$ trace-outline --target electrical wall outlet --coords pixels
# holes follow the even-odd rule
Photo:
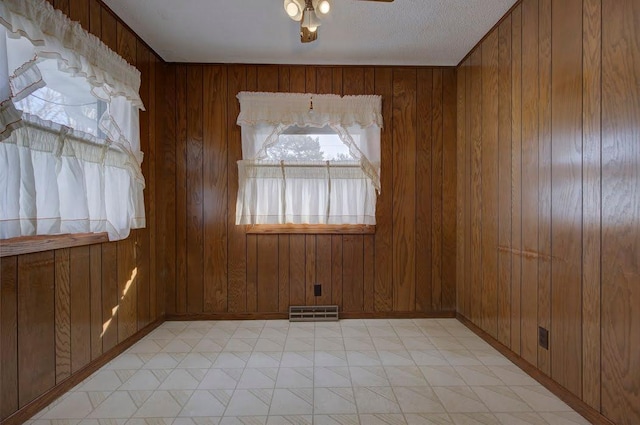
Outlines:
[[[321,285],[319,284],[315,284],[314,287],[314,296],[321,296]]]
[[[549,331],[543,327],[539,327],[539,345],[543,348],[548,350],[549,348]]]

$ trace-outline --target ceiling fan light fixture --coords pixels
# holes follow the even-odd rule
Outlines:
[[[296,21],[301,21],[303,14],[303,4],[298,0],[284,0],[284,7],[285,11],[290,18]]]
[[[311,28],[318,28],[321,24],[320,20],[317,15],[315,11],[312,7],[306,7],[303,13],[302,22],[302,27],[307,28],[311,31]]]
[[[329,13],[331,7],[329,1],[327,0],[320,0],[317,5],[316,9],[320,14],[325,15]]]

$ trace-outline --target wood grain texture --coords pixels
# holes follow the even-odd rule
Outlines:
[[[279,304],[278,293],[274,288],[278,288],[279,270],[279,264],[278,235],[257,235],[257,288],[258,296],[257,311],[262,312],[277,312]]]
[[[467,209],[466,205],[466,186],[468,179],[467,173],[466,148],[467,141],[466,112],[466,85],[467,79],[468,61],[465,61],[457,70],[457,91],[456,106],[457,110],[456,137],[457,172],[456,181],[456,221],[457,225],[456,230],[456,310],[466,316],[466,283],[467,277],[466,270],[467,260],[465,255],[466,251],[466,235],[467,223],[465,213]]]
[[[484,41],[482,47],[482,85],[481,94],[482,98],[481,153],[482,241],[482,328],[496,339],[498,324],[497,320],[498,244],[498,165],[499,159],[498,142],[499,138],[498,115],[499,97],[494,94],[498,92],[498,31],[493,31]]]
[[[102,249],[101,245],[90,245],[90,300],[91,340],[90,344],[91,348],[91,360],[98,358],[102,353],[103,344],[102,343],[103,331],[102,308]]]
[[[581,359],[582,349],[581,335],[582,295],[581,283],[582,263],[582,64],[582,13],[574,13],[582,7],[582,0],[571,0],[560,3],[554,3],[552,13],[555,18],[552,29],[554,36],[552,50],[552,106],[553,111],[551,129],[554,142],[552,148],[552,177],[554,184],[552,190],[552,279],[554,283],[551,296],[551,315],[553,319],[550,330],[551,358],[551,370],[553,379],[578,396],[582,393]]]
[[[258,235],[248,235],[246,238],[246,291],[245,295],[246,299],[246,305],[247,311],[257,311],[258,305],[258,250],[257,243]]]
[[[394,310],[411,311],[415,309],[415,185],[416,113],[416,69],[399,69],[393,71],[393,177],[393,280],[394,284],[393,301]]]
[[[538,117],[539,93],[538,70],[538,46],[539,42],[538,7],[538,0],[523,0],[522,16],[522,140],[522,249],[529,252],[538,253],[538,180],[539,176],[538,161]],[[521,314],[521,335],[522,357],[535,366],[537,365],[537,310],[538,288],[538,258],[525,256],[522,261]]]
[[[552,254],[552,230],[551,226],[552,220],[552,133],[551,129],[552,95],[551,42],[552,30],[552,0],[539,0],[539,97],[539,143],[538,147],[539,167],[539,190],[538,213],[539,233],[538,237],[539,253],[542,258],[549,258]],[[538,326],[548,330],[551,326],[551,291],[552,285],[551,262],[547,260],[538,261]],[[551,360],[550,349],[543,348],[538,343],[538,368],[548,376],[551,372]]]
[[[118,327],[118,343],[122,342],[133,335],[137,332],[137,293],[138,271],[136,267],[135,248],[135,240],[133,234],[127,239],[115,242],[117,257],[117,297]]]
[[[640,73],[640,31],[637,24],[640,18],[640,5],[637,1],[627,0],[616,1],[602,0],[602,275],[602,413],[618,424],[628,425],[640,422],[640,358],[637,354],[640,350],[640,288],[640,262],[640,167],[639,132],[637,121],[640,111],[638,101],[640,94],[637,77]]]
[[[305,291],[305,305],[316,305],[316,300],[314,294],[314,286],[316,282],[316,235],[305,235],[305,260],[304,258],[305,266],[305,277],[304,281],[305,283],[304,287]]]
[[[363,311],[364,294],[363,267],[364,252],[363,237],[359,235],[347,235],[343,237],[343,262],[342,279],[343,289],[342,293],[343,307],[343,311],[348,312],[359,312]]]
[[[338,235],[331,235],[331,249],[332,265],[331,269],[332,279],[332,293],[331,297],[332,301],[331,303],[339,306],[339,311],[343,311],[343,262],[343,237]]]
[[[470,191],[471,219],[471,290],[468,296],[475,301],[470,306],[470,319],[475,323],[482,326],[482,302],[477,300],[482,300],[482,235],[482,131],[482,106],[481,102],[471,102],[470,120],[471,130],[470,134],[471,156],[471,186]],[[471,89],[470,94],[473,99],[481,99],[482,93],[482,75],[481,71],[482,53],[482,48],[478,48],[471,56]]]
[[[601,85],[602,71],[602,13],[600,0],[585,0],[583,4],[583,162],[582,189],[583,193],[582,206],[583,211],[582,234],[582,288],[583,292],[582,309],[582,399],[590,406],[599,411],[601,407],[601,318],[601,219],[602,204],[601,181],[602,170],[601,165],[601,145],[602,89]]]
[[[101,268],[102,276],[102,333],[103,353],[116,346],[118,342],[119,301],[118,290],[118,256],[116,243],[106,243],[102,245],[102,264]]]
[[[18,265],[18,257],[14,256],[0,259],[0,273],[1,277],[0,296],[0,391],[0,419],[4,419],[18,409],[18,342],[17,311]]]
[[[321,305],[331,305],[332,289],[332,264],[331,235],[318,235],[316,238],[316,261],[317,283],[321,285],[321,296],[316,297],[316,304]],[[373,298],[373,288],[371,288],[371,294]]]
[[[218,66],[208,66],[204,68],[203,100],[203,113],[204,121],[203,125],[204,149],[203,158],[204,166],[203,180],[208,188],[204,192],[204,300],[203,311],[208,312],[223,312],[227,310],[227,240],[228,206],[226,121],[227,71],[226,67]]]
[[[290,264],[289,268],[290,272],[290,287],[289,289],[290,305],[304,305],[306,301],[306,289],[305,284],[306,270],[306,266],[305,262],[306,258],[306,246],[305,235],[290,235],[290,249],[289,256]]]
[[[431,277],[431,309],[436,310],[441,309],[442,297],[443,235],[443,152],[443,83],[442,70],[434,70],[433,74],[432,113],[432,130],[431,141],[432,145],[431,166],[432,201],[431,206]]]
[[[187,214],[187,312],[199,312],[203,311],[204,292],[203,285],[204,275],[204,242],[203,238],[204,222],[203,200],[204,196],[203,165],[203,66],[188,66],[187,71],[187,162],[186,168],[187,200],[186,210]]]
[[[76,373],[91,361],[91,303],[88,301],[91,299],[90,274],[91,263],[90,258],[90,246],[72,248],[69,251],[69,278],[70,300],[70,332],[71,374]]]
[[[17,308],[18,354],[18,392],[19,408],[23,407],[55,385],[56,381],[55,302],[55,268],[54,253],[50,251],[41,253],[29,254],[18,257]]]
[[[498,119],[498,202],[498,246],[510,247],[512,238],[512,195],[511,191],[512,173],[512,82],[511,64],[512,30],[511,16],[507,16],[505,20],[501,23],[498,32]],[[498,256],[497,309],[497,339],[503,344],[509,347],[511,338],[511,298],[512,276],[512,254],[499,251]]]
[[[175,221],[176,233],[176,268],[175,293],[173,297],[175,301],[175,312],[182,313],[187,311],[188,284],[187,233],[188,226],[187,205],[188,201],[187,178],[188,173],[187,164],[187,124],[188,102],[187,83],[187,66],[178,66],[175,71],[176,89],[176,113],[175,124],[176,128],[175,151],[175,179],[176,217]]]
[[[418,167],[416,171],[416,231],[415,240],[416,296],[416,311],[429,311],[432,307],[432,267],[432,198],[436,195],[432,194],[432,179],[433,167]],[[417,115],[416,160],[418,164],[432,164],[432,151],[433,137],[432,124],[434,112],[434,102],[441,103],[441,98],[434,98],[433,69],[419,69],[417,73]],[[440,293],[440,286],[436,292]]]
[[[279,264],[278,271],[278,285],[279,307],[278,311],[283,312],[288,312],[288,308],[290,304],[290,235],[278,235],[278,260]]]
[[[55,370],[56,384],[70,376],[71,372],[71,327],[70,306],[71,300],[70,289],[70,270],[69,272],[70,260],[69,249],[54,250],[55,278],[55,282],[54,286],[55,290],[55,351],[56,365]]]

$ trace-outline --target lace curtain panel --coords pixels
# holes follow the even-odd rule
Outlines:
[[[380,96],[351,96],[241,92],[238,96],[241,111],[237,121],[242,129],[242,142],[243,160],[239,161],[239,190],[236,209],[236,224],[358,224],[375,225],[376,192],[380,191],[380,130],[382,126],[381,101]],[[282,136],[294,128],[323,133],[329,132],[336,135],[345,147],[348,157],[337,160],[317,159],[313,161],[280,157],[273,153],[282,141]]]
[[[72,233],[107,232],[111,241],[126,238],[132,228],[145,227],[143,194],[144,182],[140,167],[143,156],[140,151],[139,130],[139,111],[144,108],[139,95],[140,73],[95,37],[43,0],[2,0],[0,7],[0,239],[24,236]]]

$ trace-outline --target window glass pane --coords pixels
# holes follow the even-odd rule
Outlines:
[[[291,127],[281,134],[278,139],[277,143],[266,149],[267,160],[302,161],[308,162],[317,161],[329,161],[352,162],[357,161],[351,154],[348,147],[343,143],[338,134],[328,127],[319,128],[311,127]]]

